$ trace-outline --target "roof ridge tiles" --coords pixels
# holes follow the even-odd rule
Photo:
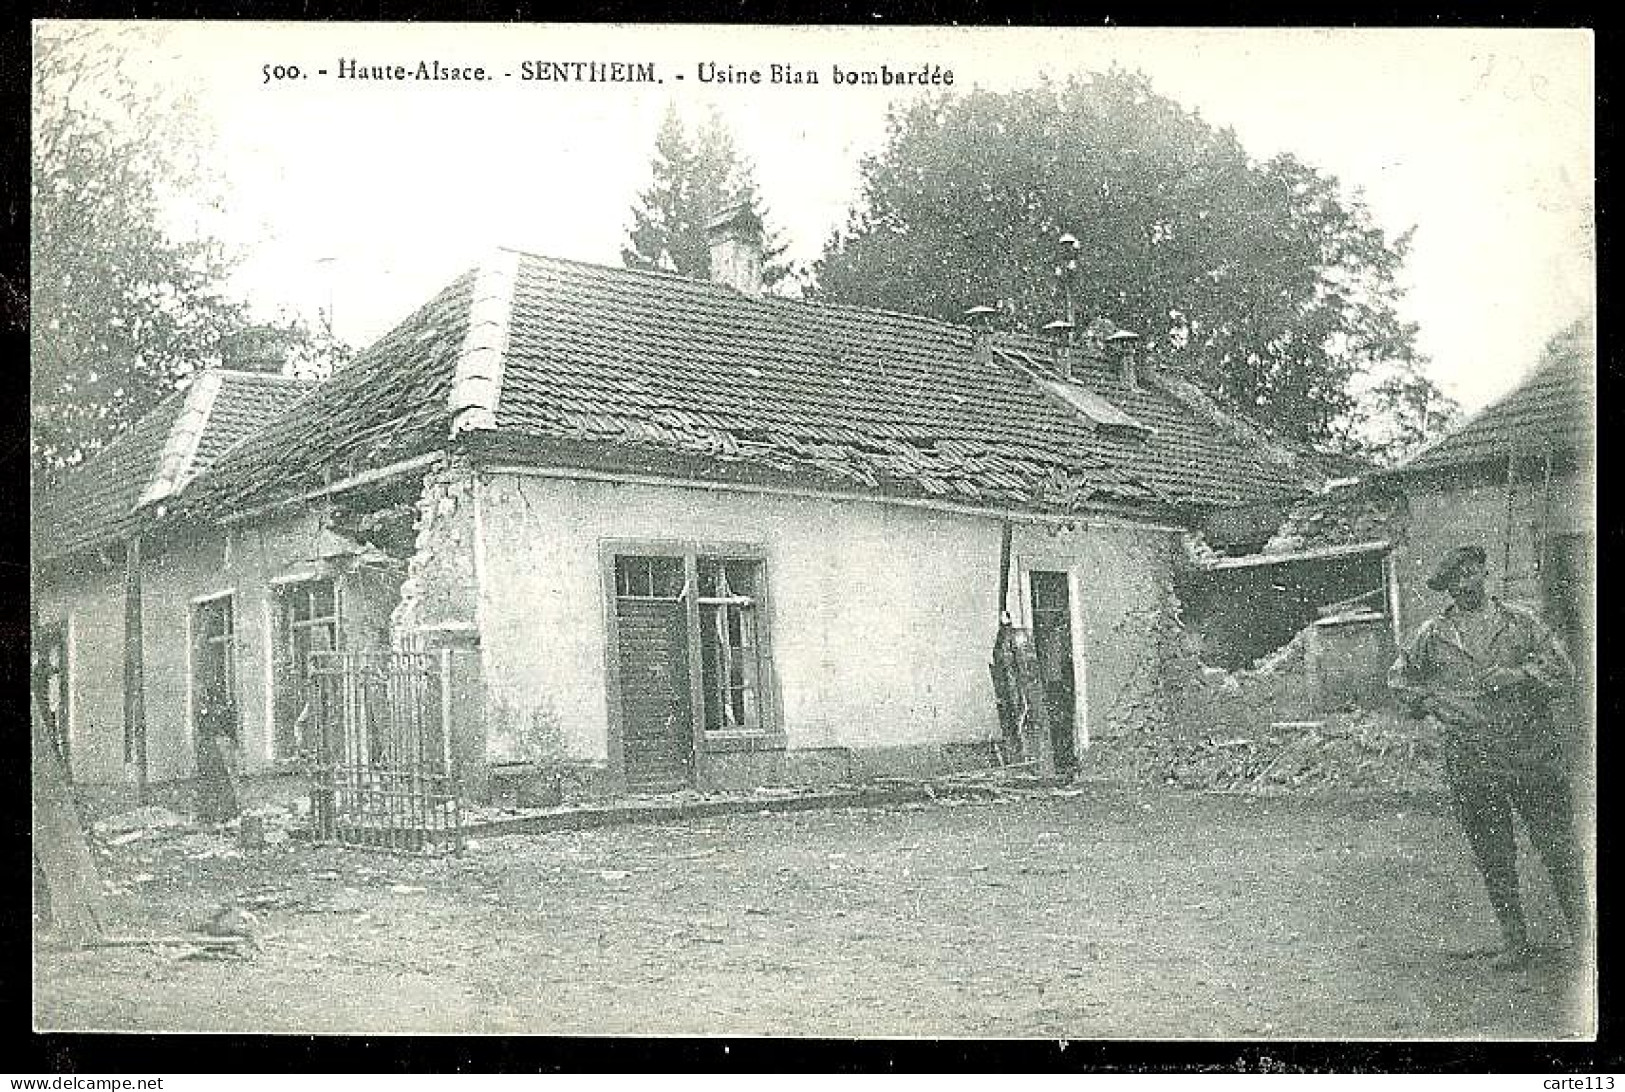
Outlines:
[[[535,262],[569,266],[601,273],[632,278],[644,278],[696,289],[699,296],[723,300],[730,300],[774,306],[783,305],[837,313],[897,318],[949,331],[971,333],[968,326],[920,314],[826,300],[817,300],[766,293],[758,296],[745,295],[732,288],[704,279],[666,270],[654,270],[610,265],[578,259],[542,254],[520,248],[504,246],[497,248]]]

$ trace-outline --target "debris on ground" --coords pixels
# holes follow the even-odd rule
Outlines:
[[[110,846],[121,846],[146,837],[151,833],[148,828],[132,830],[106,838],[105,843]]]
[[[203,949],[253,949],[256,945],[252,937],[231,935],[182,934],[157,936],[105,936],[84,942],[81,946],[87,949],[129,948],[134,947],[157,949],[181,949],[185,952]]]
[[[251,940],[257,935],[260,920],[253,913],[233,904],[229,904],[219,909],[207,919],[194,926],[197,933],[212,937],[239,937]]]
[[[1387,713],[1352,711],[1313,721],[1274,722],[1244,737],[1170,737],[1142,744],[1142,777],[1166,786],[1215,792],[1259,794],[1334,792],[1432,793],[1444,787],[1437,734],[1424,724]]]
[[[98,836],[110,841],[115,836],[139,833],[143,835],[156,831],[171,830],[190,827],[194,825],[190,820],[168,809],[153,805],[148,805],[107,817],[93,824],[93,829]],[[135,839],[127,838],[117,844]]]
[[[210,832],[197,832],[185,836],[173,842],[173,849],[185,858],[193,860],[210,859],[231,859],[243,857],[242,851],[233,839],[222,834]]]

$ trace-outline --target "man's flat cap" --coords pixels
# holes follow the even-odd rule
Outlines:
[[[1474,545],[1457,546],[1447,552],[1426,582],[1427,587],[1436,591],[1443,591],[1461,565],[1471,562],[1483,567],[1486,563],[1486,553],[1482,547]]]

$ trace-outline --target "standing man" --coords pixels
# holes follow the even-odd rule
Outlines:
[[[1434,715],[1442,729],[1446,774],[1460,819],[1502,934],[1504,948],[1492,964],[1502,970],[1525,967],[1532,956],[1519,890],[1513,811],[1519,813],[1546,869],[1567,924],[1570,941],[1578,953],[1589,934],[1589,917],[1573,819],[1571,791],[1550,710],[1551,698],[1573,681],[1573,666],[1559,641],[1532,613],[1485,594],[1486,554],[1480,546],[1462,546],[1449,551],[1426,585],[1448,594],[1452,601],[1440,614],[1424,623],[1390,670],[1389,683],[1415,716]]]
[[[196,752],[198,815],[204,822],[223,823],[236,818],[241,811],[231,766],[238,741],[237,709],[234,703],[217,692],[205,694],[200,701],[197,719]]]

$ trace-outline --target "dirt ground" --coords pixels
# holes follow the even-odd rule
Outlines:
[[[230,900],[254,907],[260,949],[245,960],[184,959],[179,948],[66,949],[43,936],[35,944],[34,1017],[38,1029],[616,1034],[747,1034],[936,1037],[1319,1039],[1585,1038],[1594,1026],[1590,979],[1553,953],[1522,973],[1491,970],[1485,950],[1496,934],[1477,878],[1451,817],[1438,802],[1266,799],[1086,786],[996,799],[731,817],[475,840],[460,858],[414,859],[287,842],[241,857],[209,855],[207,838],[175,839],[157,853],[145,839],[112,848],[102,867],[121,892],[110,903],[113,933],[177,933]],[[1560,930],[1542,876],[1529,872],[1525,886],[1537,938]]]

